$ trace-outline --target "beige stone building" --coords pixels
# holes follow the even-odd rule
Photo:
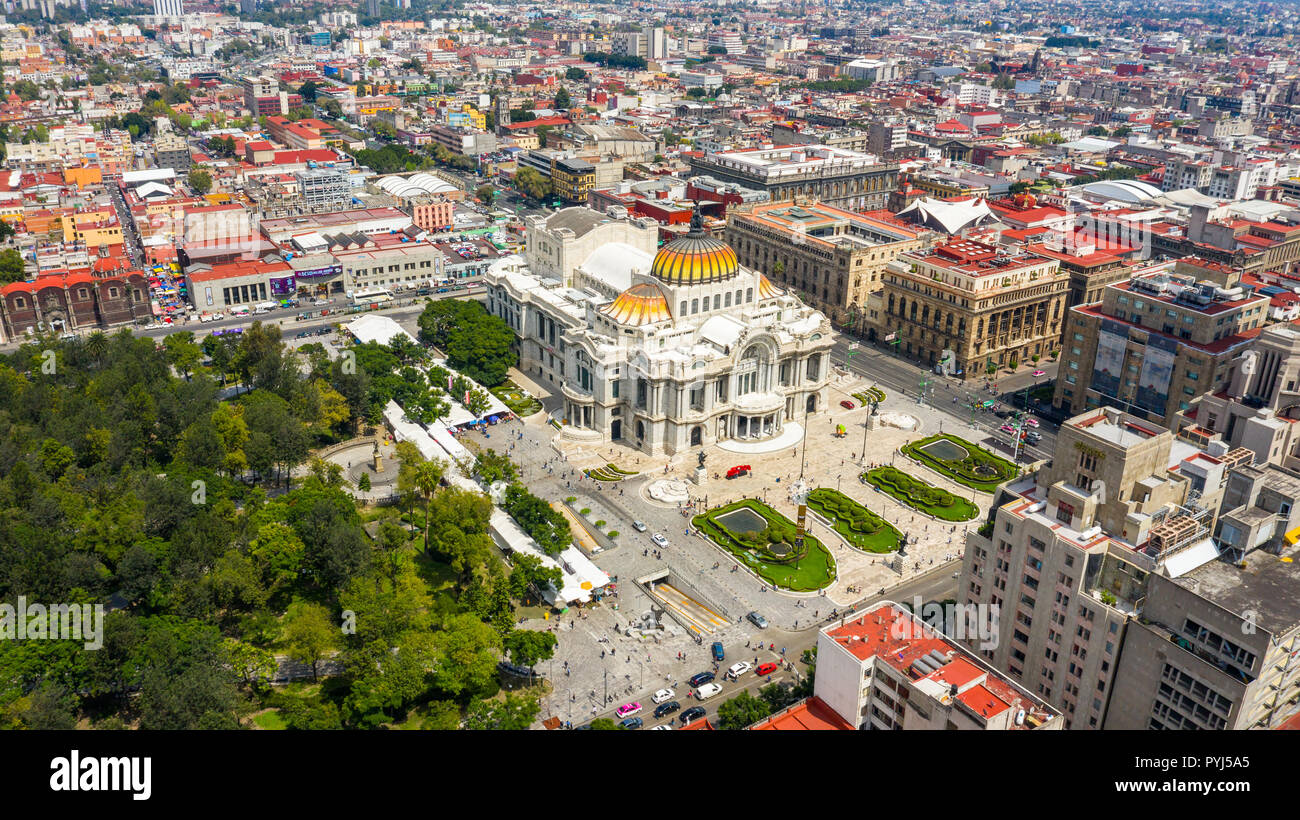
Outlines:
[[[868,296],[881,290],[884,267],[901,253],[922,249],[935,236],[930,231],[901,223],[886,212],[855,213],[816,201],[798,200],[792,203],[763,203],[729,211],[725,239],[736,250],[740,263],[766,273],[775,283],[800,293],[807,302],[831,318],[835,323],[860,329],[866,324]]]
[[[956,238],[928,250],[902,254],[884,271],[882,294],[884,309],[877,327],[868,330],[870,336],[897,343],[900,354],[933,366],[945,373],[972,379],[983,375],[990,364],[998,368],[1030,365],[1034,356],[1045,357],[1059,346],[1069,279],[1056,260],[1020,251],[1010,251],[972,240]]]
[[[1168,262],[1135,273],[1129,279],[1106,286],[1102,302],[1072,307],[1065,331],[1053,405],[1073,414],[1104,405],[1116,406],[1165,426],[1177,427],[1178,416],[1203,395],[1224,389],[1231,361],[1248,348],[1267,318],[1269,298],[1235,284],[1235,279],[1217,282],[1175,273]]]
[[[1248,450],[1204,452],[1157,426],[1109,407],[1074,417],[1059,428],[1057,454],[1048,467],[1004,487],[989,523],[969,535],[957,595],[969,615],[996,612],[994,646],[980,650],[991,664],[1063,712],[1068,728],[1101,728],[1108,725],[1109,702],[1120,662],[1135,662],[1123,641],[1151,593],[1153,576],[1177,577],[1218,558],[1219,552],[1211,537],[1230,468],[1252,457]]]

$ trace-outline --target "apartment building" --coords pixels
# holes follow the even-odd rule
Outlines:
[[[797,197],[805,197],[843,208],[869,210],[884,208],[898,183],[899,167],[897,163],[884,162],[874,155],[828,146],[801,145],[727,151],[709,151],[703,157],[691,157],[692,173],[711,176],[716,179],[767,192],[773,202],[789,201]]]
[[[902,254],[885,269],[881,296],[884,312],[874,334],[898,345],[900,353],[965,379],[981,376],[990,368],[1015,367],[1032,362],[1034,356],[1045,357],[1059,346],[1069,279],[1057,261],[1016,249],[1008,250],[968,239],[953,239],[925,250]]]
[[[1139,618],[1129,623],[1105,728],[1121,729],[1275,729],[1300,713],[1300,595],[1300,550],[1296,545],[1300,515],[1300,474],[1269,465],[1259,467],[1242,464],[1229,473],[1215,540],[1223,554],[1187,571],[1152,575]]]
[[[312,169],[296,171],[294,175],[304,211],[311,213],[342,210],[352,203],[353,187],[349,179],[351,172],[322,168]]]
[[[1188,410],[1199,396],[1224,389],[1229,362],[1251,342],[1257,329],[1267,320],[1269,297],[1255,295],[1251,288],[1235,284],[1240,275],[1225,269],[1217,282],[1179,273],[1167,262],[1133,274],[1130,279],[1106,286],[1102,302],[1071,308],[1065,334],[1053,404],[1071,414],[1102,405],[1122,406],[1125,410],[1165,426],[1176,426],[1176,414]]]
[[[1208,190],[1213,175],[1214,165],[1204,160],[1178,157],[1171,159],[1166,162],[1161,186],[1161,190],[1167,192],[1191,188],[1202,192]]]
[[[179,172],[187,171],[193,165],[190,149],[186,140],[178,135],[168,132],[158,137],[153,144],[157,167],[164,168],[172,168]]]
[[[1250,346],[1229,362],[1223,389],[1203,395],[1196,405],[1181,414],[1178,423],[1179,435],[1202,446],[1220,439],[1231,448],[1243,447],[1253,451],[1256,464],[1272,464],[1293,470],[1300,469],[1300,435],[1296,423],[1300,418],[1300,329],[1290,323],[1265,327]]]
[[[453,153],[465,156],[474,157],[497,150],[497,141],[495,135],[484,131],[463,126],[436,124],[431,124],[426,131],[435,143],[442,146]]]
[[[1213,455],[1175,438],[1171,432],[1109,407],[1075,416],[1060,427],[1056,456],[1046,467],[1001,489],[988,523],[968,536],[957,594],[968,618],[985,613],[985,623],[962,625],[976,634],[992,625],[998,633],[993,646],[979,649],[991,664],[1062,711],[1068,728],[1107,727],[1108,708],[1121,658],[1129,659],[1124,637],[1157,575],[1180,575],[1219,555],[1211,536],[1229,468],[1251,458],[1246,451]]]
[[[745,47],[739,33],[729,31],[711,32],[707,40],[707,45],[709,49],[723,48],[726,54],[741,54],[745,52]]]
[[[865,322],[868,298],[881,290],[883,269],[901,253],[919,250],[931,236],[931,232],[868,213],[855,213],[818,202],[796,202],[749,205],[730,211],[724,238],[736,250],[740,263],[763,272],[777,284],[799,291],[807,301],[838,324],[861,327]]]
[[[1060,729],[1064,725],[1060,713],[1039,697],[1009,679],[980,658],[896,603],[885,601],[864,612],[823,627],[818,634],[815,698],[848,724],[860,729],[1013,730]],[[786,728],[769,721],[790,722],[784,714],[756,724],[752,729]]]

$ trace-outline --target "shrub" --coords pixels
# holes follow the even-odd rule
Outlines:
[[[585,516],[589,515],[592,509],[584,507],[580,511],[580,515]]]
[[[565,499],[565,503],[571,504],[575,503],[577,500],[576,496],[570,496]]]
[[[603,520],[598,520],[594,522],[594,526],[599,529],[604,527],[606,522]]]
[[[871,552],[888,552],[896,549],[901,539],[901,533],[881,517],[839,491],[826,488],[818,488],[809,493],[808,504],[810,508],[832,520],[833,528],[853,546]]]
[[[966,486],[986,492],[992,492],[1000,485],[1016,477],[1020,469],[1007,460],[956,436],[948,434],[938,434],[906,444],[900,451],[907,456]],[[961,460],[941,460],[922,449],[941,438],[962,446],[969,455]],[[987,473],[978,471],[981,467],[987,469]]]
[[[607,533],[609,538],[614,539],[618,537],[620,533],[616,530],[612,530]]]
[[[884,466],[868,471],[863,478],[902,503],[946,521],[967,521],[978,515],[978,508],[969,501],[907,474],[893,467]]]

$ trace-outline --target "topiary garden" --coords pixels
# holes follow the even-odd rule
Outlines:
[[[882,466],[865,473],[863,479],[902,503],[942,520],[955,522],[971,520],[979,514],[979,508],[969,501],[890,466]]]
[[[746,499],[712,509],[693,518],[693,526],[735,557],[761,578],[777,586],[796,591],[812,591],[829,585],[836,578],[836,566],[829,551],[816,537],[805,535],[802,551],[795,548],[797,525],[761,501]],[[746,509],[762,518],[767,526],[760,530],[733,531],[719,520],[740,509]]]
[[[986,493],[992,493],[1002,484],[1016,477],[1019,473],[1019,468],[1011,462],[959,437],[947,433],[933,435],[904,445],[900,451],[912,459],[961,484]]]
[[[825,488],[819,488],[809,492],[808,507],[832,522],[832,528],[851,545],[866,552],[885,553],[898,549],[902,534],[891,524],[858,502],[836,490]]]

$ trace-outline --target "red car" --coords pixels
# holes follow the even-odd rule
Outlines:
[[[726,474],[726,479],[731,479],[743,476],[748,474],[752,471],[750,465],[742,465],[738,466],[735,466],[729,469]]]
[[[843,408],[851,410],[855,407],[854,403],[848,400],[844,400],[839,403]]]
[[[763,677],[772,674],[779,670],[779,664],[772,662],[768,662],[759,665],[755,670],[756,676]]]

